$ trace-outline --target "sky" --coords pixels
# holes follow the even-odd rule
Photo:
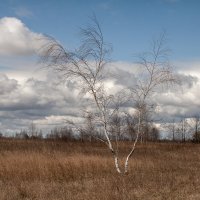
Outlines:
[[[129,77],[133,76],[131,70],[135,65],[135,55],[148,50],[150,46],[152,38],[157,38],[164,30],[166,33],[167,45],[170,49],[170,60],[174,67],[176,72],[185,79],[182,88],[175,92],[164,92],[155,98],[159,104],[160,116],[164,113],[170,118],[197,115],[200,111],[199,95],[200,83],[200,14],[199,10],[200,6],[200,1],[196,0],[64,0],[45,0],[41,1],[37,0],[10,0],[4,1],[0,0],[0,113],[0,131],[6,134],[12,134],[21,129],[26,129],[32,121],[43,130],[48,130],[55,125],[62,124],[66,118],[72,118],[77,121],[79,117],[79,111],[82,105],[77,99],[77,91],[72,84],[60,83],[59,78],[57,75],[49,71],[40,70],[38,62],[37,52],[41,45],[41,41],[36,39],[44,35],[52,36],[68,49],[72,49],[77,48],[80,43],[80,27],[83,27],[90,22],[90,17],[95,14],[101,26],[106,42],[112,45],[113,51],[111,55],[112,68],[119,73]],[[121,76],[120,80],[114,81],[113,87],[121,86],[126,87],[128,83]]]

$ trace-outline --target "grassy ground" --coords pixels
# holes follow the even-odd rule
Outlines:
[[[0,200],[14,200],[23,199],[30,200],[34,199],[39,200],[98,200],[129,200],[140,199],[144,200],[171,199],[171,200],[182,199],[191,200],[193,199],[200,200],[200,145],[188,144],[178,144],[162,143],[141,145],[139,144],[130,161],[130,170],[129,174],[125,176],[117,174],[115,171],[112,157],[109,152],[103,144],[96,143],[92,144],[88,143],[72,142],[38,141],[30,140],[26,141],[20,140],[0,140]],[[122,154],[126,153],[131,145],[125,142],[122,146]]]

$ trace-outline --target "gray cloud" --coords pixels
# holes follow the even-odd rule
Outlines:
[[[80,120],[81,114],[81,110],[85,107],[90,106],[90,102],[85,98],[80,97],[77,88],[77,81],[64,82],[60,82],[60,77],[51,72],[45,72],[38,71],[37,76],[30,78],[33,74],[29,73],[27,74],[23,71],[24,80],[23,81],[12,78],[8,75],[4,74],[0,74],[0,82],[1,86],[0,93],[0,129],[4,132],[13,132],[22,128],[27,128],[32,121],[36,123],[38,127],[46,131],[48,130],[57,124],[65,124],[65,119],[72,119],[76,121]],[[170,121],[173,118],[179,118],[183,116],[191,116],[200,113],[200,105],[199,101],[200,97],[200,82],[198,77],[190,75],[179,74],[179,77],[182,81],[182,86],[167,90],[160,90],[154,94],[152,99],[158,106],[159,113],[158,118],[166,119]],[[134,69],[134,65],[128,66],[128,63],[112,63],[110,73],[106,78],[106,86],[110,88],[109,90],[112,94],[124,88],[132,86],[136,83],[136,78]],[[130,102],[123,106],[125,110],[131,109],[132,105]],[[113,77],[110,79],[110,75]]]
[[[158,103],[159,107],[160,114],[162,117],[164,119],[188,117],[193,117],[198,114],[200,113],[200,104],[199,100],[200,96],[199,92],[200,90],[200,82],[198,77],[195,77],[190,75],[186,75],[180,74],[179,77],[180,77],[182,81],[182,85],[181,86],[175,87],[167,91],[160,92],[159,94],[155,94],[154,99],[154,101]]]
[[[177,74],[177,78],[181,81],[181,85],[175,85],[169,88],[167,87],[158,88],[154,93],[151,99],[154,104],[158,105],[158,118],[165,120],[172,120],[172,118],[176,118],[176,119],[184,117],[192,117],[200,113],[200,101],[199,103],[200,95],[200,80],[198,76],[192,75],[189,73],[184,73],[182,68],[182,72]],[[137,79],[134,71],[127,70],[127,65],[123,71],[123,64],[120,69],[115,64],[113,72],[115,80],[115,85],[120,85],[124,88],[129,87],[134,87]],[[130,108],[132,104],[129,102],[126,106]]]
[[[8,93],[10,93],[15,90],[17,89],[18,85],[17,81],[13,79],[8,79],[8,77],[4,74],[0,73],[0,86],[1,84],[0,91],[0,95],[4,95]]]
[[[53,80],[49,79],[50,77],[52,78],[54,76],[46,76],[47,80],[43,81],[32,78],[27,79],[24,83],[19,83],[17,80],[11,79],[4,74],[1,74],[0,78],[0,82],[2,86],[0,94],[0,109],[1,131],[18,130],[22,128],[27,127],[29,123],[33,120],[44,120],[50,116],[66,116],[77,117],[80,110],[81,101],[77,97],[77,93],[73,86],[69,85],[60,84],[58,85],[55,79],[57,78],[55,75]],[[10,123],[12,119],[12,124]],[[48,120],[45,121],[48,123]]]

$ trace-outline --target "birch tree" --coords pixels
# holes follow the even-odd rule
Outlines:
[[[146,100],[156,86],[173,81],[174,80],[171,69],[163,63],[159,63],[158,60],[162,51],[161,45],[162,40],[154,45],[153,52],[154,59],[151,63],[144,59],[142,60],[142,65],[148,74],[148,82],[142,83],[143,80],[139,80],[138,85],[131,90],[134,95],[134,99],[138,104],[136,115],[138,120],[137,125],[137,133],[131,149],[126,157],[123,169],[119,165],[118,148],[115,148],[111,139],[110,126],[110,121],[111,117],[119,113],[120,108],[126,100],[122,98],[119,98],[113,95],[108,94],[104,82],[105,65],[109,62],[109,55],[111,50],[110,46],[105,43],[102,31],[98,22],[95,17],[92,20],[92,25],[90,25],[85,28],[81,29],[81,45],[76,51],[70,51],[66,49],[58,42],[54,38],[48,37],[45,38],[46,43],[41,50],[41,58],[46,67],[51,69],[60,74],[66,80],[76,80],[79,84],[79,88],[82,93],[90,95],[93,102],[93,106],[95,107],[95,115],[101,125],[103,128],[104,138],[99,139],[106,144],[113,156],[116,170],[119,173],[128,173],[128,165],[129,159],[133,153],[140,134],[141,126],[147,104]]]
[[[146,123],[145,120],[147,113],[154,109],[156,105],[153,105],[151,101],[153,96],[158,89],[162,89],[164,86],[168,87],[179,82],[173,71],[173,68],[169,61],[168,56],[169,50],[165,46],[165,33],[163,32],[158,39],[152,40],[152,46],[150,51],[139,55],[138,68],[139,68],[138,75],[137,83],[130,88],[132,98],[133,102],[133,106],[136,110],[138,118],[138,127],[136,139],[130,152],[126,160],[126,167],[127,169],[129,159],[132,155],[135,149],[139,136],[143,134],[142,129],[143,124]]]
[[[108,118],[109,120],[108,108],[113,97],[112,95],[107,95],[105,89],[103,81],[104,76],[103,74],[105,66],[108,60],[108,56],[111,50],[109,46],[105,43],[101,28],[98,22],[95,17],[92,20],[92,24],[85,28],[81,29],[81,40],[82,44],[78,49],[74,51],[70,51],[66,49],[58,42],[54,38],[50,37],[45,38],[46,43],[45,44],[40,51],[41,57],[43,62],[47,68],[51,68],[56,72],[61,73],[62,77],[67,80],[75,79],[79,84],[80,90],[82,93],[89,94],[93,100],[97,111],[98,118],[99,118],[104,131],[105,140],[106,141],[102,140],[108,147],[112,154],[114,158],[115,166],[118,173],[121,173],[118,162],[118,158],[116,150],[113,147],[108,130]]]

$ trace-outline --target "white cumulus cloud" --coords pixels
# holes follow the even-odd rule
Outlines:
[[[41,38],[44,36],[41,34],[32,32],[29,28],[25,26],[22,21],[16,18],[12,17],[5,17],[0,19],[0,36],[1,34],[0,41],[0,54],[1,56],[18,55],[30,55],[34,54],[37,49],[41,46],[42,42]]]

